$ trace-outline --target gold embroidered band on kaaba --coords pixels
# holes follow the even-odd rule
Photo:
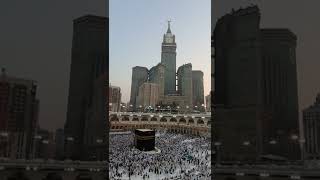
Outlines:
[[[146,140],[155,139],[155,136],[142,136],[136,135],[136,139],[139,140]]]

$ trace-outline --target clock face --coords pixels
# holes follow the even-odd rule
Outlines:
[[[166,40],[167,43],[172,43],[173,41],[171,37],[168,37]]]

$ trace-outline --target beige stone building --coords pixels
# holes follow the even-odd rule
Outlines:
[[[159,100],[159,85],[155,83],[145,82],[139,88],[139,92],[138,94],[136,107],[141,108],[145,108],[149,106],[154,107],[155,107]]]
[[[163,96],[161,100],[162,104],[170,105],[174,105],[179,106],[179,111],[185,111],[190,109],[189,103],[186,97],[187,96],[175,95],[167,95]]]
[[[116,112],[120,111],[121,95],[121,88],[116,86],[113,86],[109,85],[109,111]]]
[[[211,112],[211,93],[209,94],[205,97],[205,99],[206,111],[209,112]]]

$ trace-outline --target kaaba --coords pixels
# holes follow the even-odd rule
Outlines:
[[[155,131],[150,129],[136,129],[135,132],[135,144],[136,148],[142,151],[151,151],[155,149]]]

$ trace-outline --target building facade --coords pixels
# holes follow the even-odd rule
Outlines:
[[[189,97],[183,96],[177,94],[175,95],[165,95],[163,99],[161,99],[161,105],[164,105],[169,106],[170,109],[175,109],[179,112],[184,113],[190,113],[192,109],[192,108],[189,103],[188,98]]]
[[[108,18],[90,15],[87,15],[74,20],[73,26],[72,54],[69,87],[68,103],[67,118],[65,125],[65,154],[67,158],[76,159],[89,159],[88,154],[88,149],[87,136],[93,131],[101,133],[106,128],[105,124],[106,108],[105,104],[106,100],[106,90],[101,88],[106,88],[108,71],[107,67],[108,49],[107,45],[108,39]],[[99,128],[100,129],[93,129],[90,127],[86,127],[90,122],[92,126]],[[97,137],[94,136],[90,138],[96,139]],[[86,134],[84,130],[89,131]]]
[[[175,36],[171,31],[170,26],[170,22],[168,22],[168,28],[166,34],[164,34],[163,38],[162,47],[161,58],[161,62],[164,66],[165,67],[164,80],[165,85],[164,86],[165,95],[171,94],[175,94],[176,92],[176,50],[177,46],[175,40]]]
[[[121,99],[121,91],[120,87],[113,86],[109,85],[109,111],[116,112],[120,111]]]
[[[150,106],[150,107],[155,108],[158,103],[159,99],[159,85],[155,83],[151,83],[145,82],[147,83],[143,83],[139,88],[139,94],[137,98],[138,99],[137,103],[137,107],[146,108]]]
[[[257,68],[261,59],[261,53],[258,45],[260,14],[258,9],[254,7],[248,9],[235,11],[222,17],[218,20],[213,34],[214,56],[215,64],[214,68],[215,92],[215,115],[213,128],[215,133],[213,135],[215,140],[221,144],[221,149],[219,145],[218,157],[224,160],[233,160],[256,159],[259,155],[261,147],[261,137],[257,128],[258,123],[257,119],[259,110],[259,97],[261,90],[259,87],[260,77],[260,73]],[[249,144],[257,141],[257,144],[248,148],[243,145],[246,141]],[[249,42],[252,46],[248,46]]]
[[[146,67],[136,66],[132,68],[132,73],[131,90],[130,101],[130,105],[132,105],[133,111],[135,111],[137,107],[136,108],[137,101],[137,97],[139,92],[139,88],[142,84],[148,80],[148,70]]]
[[[288,29],[274,28],[265,28],[260,30],[262,59],[261,68],[262,75],[261,84],[263,92],[261,96],[264,112],[267,112],[269,117],[264,117],[265,119],[262,130],[264,130],[263,134],[265,142],[271,139],[275,139],[277,142],[277,147],[271,144],[264,146],[265,152],[272,154],[274,154],[291,159],[299,159],[301,153],[299,151],[299,139],[292,139],[291,137],[299,136],[299,123],[297,81],[296,54],[297,36]]]
[[[293,33],[286,29],[260,29],[260,9],[256,6],[246,8],[234,11],[224,16],[217,21],[215,29],[213,33],[214,59],[214,105],[215,109],[214,132],[214,138],[221,146],[220,158],[224,160],[243,160],[250,159],[254,160],[263,158],[268,154],[279,156],[285,159],[299,159],[299,144],[295,141],[291,141],[290,137],[298,135],[298,116],[297,87],[295,55],[296,37]],[[235,131],[239,132],[235,134],[229,133]]]
[[[1,156],[16,159],[28,159],[32,157],[33,145],[33,139],[38,122],[39,101],[36,97],[37,89],[37,85],[36,81],[8,76],[3,68],[0,77],[0,141],[1,145],[0,150]]]
[[[190,63],[186,64],[185,64],[179,67],[177,72],[178,82],[178,94],[185,97],[186,99],[186,105],[187,105],[191,108],[193,108],[193,94],[192,75],[192,64]]]
[[[211,112],[211,96],[212,98],[211,94],[211,92],[209,95],[205,96],[205,102],[206,112]]]
[[[65,141],[64,130],[61,128],[60,128],[55,131],[55,139],[54,137],[55,143],[55,159],[59,160],[63,160],[64,158],[64,139]]]
[[[56,144],[54,139],[54,135],[53,133],[48,131],[48,130],[37,128],[37,134],[34,139],[34,154],[33,158],[36,159],[54,159],[55,157],[55,150]]]
[[[159,94],[160,98],[164,96],[164,80],[165,66],[161,63],[159,63],[159,64],[153,67],[149,70],[149,82],[158,84],[159,88]]]
[[[91,107],[88,110],[86,114],[86,119],[85,124],[83,146],[84,144],[84,156],[86,160],[107,160],[107,154],[106,152],[108,148],[108,122],[106,121],[107,115],[107,106],[106,100],[108,99],[106,93],[105,94],[107,87],[108,89],[107,74],[103,73],[95,78],[93,86],[92,103]]]
[[[203,76],[203,72],[198,70],[193,70],[192,73],[192,91],[193,97],[192,102],[193,100],[193,107],[198,107],[194,109],[196,109],[201,111],[205,111],[204,102],[204,91]]]
[[[305,146],[305,157],[303,158],[310,159],[320,159],[320,94],[318,94],[316,98],[316,100],[314,104],[307,108],[303,110],[303,117],[304,131],[305,141],[306,139]]]

